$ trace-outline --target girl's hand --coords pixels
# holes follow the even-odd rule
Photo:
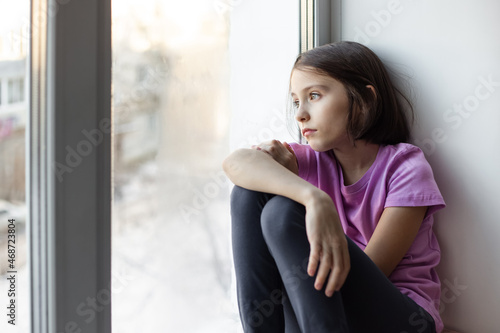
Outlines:
[[[250,148],[260,150],[268,154],[275,160],[282,165],[294,173],[298,175],[298,167],[297,160],[295,154],[293,150],[289,144],[285,142],[281,143],[280,141],[276,140],[271,141],[262,143],[258,145],[254,145]]]
[[[314,287],[320,291],[327,281],[325,292],[326,296],[332,296],[334,292],[339,290],[344,283],[350,269],[350,258],[347,245],[347,241],[337,213],[336,209],[332,200],[325,192],[317,191],[306,204],[306,230],[311,249],[307,271],[310,276],[317,274]]]

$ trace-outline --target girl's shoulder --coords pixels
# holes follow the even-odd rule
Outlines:
[[[391,165],[396,167],[403,166],[414,167],[419,165],[423,165],[428,166],[429,164],[423,152],[419,147],[409,143],[401,143],[393,145],[385,145],[380,147],[381,162],[387,166]]]
[[[391,206],[427,206],[431,207],[426,214],[426,216],[446,206],[444,200],[434,177],[434,173],[423,152],[420,148],[414,145],[406,143],[395,144],[381,147],[383,156],[379,164],[377,180],[385,179],[384,185],[387,190],[386,207]]]
[[[412,154],[423,155],[423,151],[417,146],[410,143],[397,143],[399,144],[389,145],[383,145],[380,149],[384,150],[389,154],[397,158],[401,156],[404,156],[408,154]]]
[[[380,178],[383,175],[389,184],[396,184],[402,181],[409,184],[416,184],[420,182],[425,183],[435,183],[434,174],[432,168],[421,149],[413,144],[405,143],[399,143],[401,144],[381,146],[377,160],[376,172]]]
[[[308,144],[290,143],[290,145],[294,152],[299,168],[299,176],[304,179],[311,181],[318,178],[318,173],[336,174],[336,161],[333,154],[330,152],[318,152],[312,149]]]

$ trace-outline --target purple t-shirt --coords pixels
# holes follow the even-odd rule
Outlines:
[[[336,206],[345,234],[364,250],[368,243],[378,223],[384,208],[396,206],[429,206],[419,231],[412,245],[404,257],[391,274],[389,278],[398,289],[425,309],[434,318],[437,332],[441,332],[444,327],[439,313],[440,281],[435,269],[440,260],[440,248],[433,230],[433,213],[446,206],[434,178],[432,170],[420,149],[410,144],[402,144],[380,146],[375,160],[367,172],[354,184],[345,187],[341,168],[332,152],[317,152],[307,145],[291,144],[298,160],[299,176],[329,194]]]

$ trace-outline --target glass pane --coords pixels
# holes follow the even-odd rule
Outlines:
[[[114,163],[113,242],[112,252],[113,272],[113,330],[120,333],[133,332],[236,332],[240,324],[232,290],[229,227],[228,182],[221,170],[221,161],[228,153],[229,63],[228,59],[229,13],[211,1],[201,0],[182,1],[172,0],[164,1],[143,0],[139,1],[113,1],[113,75]]]
[[[26,122],[29,105],[27,98],[28,77],[29,78],[27,58],[28,57],[30,4],[28,0],[9,2],[1,0],[0,5],[0,298],[1,310],[0,332],[29,332],[29,293],[27,255],[25,187],[25,134]]]
[[[8,91],[7,89],[8,97],[8,104],[20,103],[24,102],[24,79],[21,75],[21,77],[18,77],[11,79],[8,80]],[[19,67],[23,67],[25,62],[21,62]],[[14,64],[12,64],[12,67],[14,67]],[[24,75],[24,70],[22,74]]]

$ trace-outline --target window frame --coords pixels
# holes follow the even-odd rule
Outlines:
[[[30,288],[30,330],[35,333],[70,332],[111,332],[111,91],[111,0],[72,1],[68,0],[31,0],[30,82],[24,96],[30,96],[30,110],[27,128],[27,205],[29,210],[28,237]],[[89,302],[97,300],[98,307],[91,318]],[[79,160],[68,157],[71,150],[81,154]],[[94,136],[94,142],[85,133],[100,131],[101,136]]]
[[[341,29],[342,23],[341,19],[342,9],[342,0],[300,0],[300,51],[304,52],[315,47],[341,40]]]

